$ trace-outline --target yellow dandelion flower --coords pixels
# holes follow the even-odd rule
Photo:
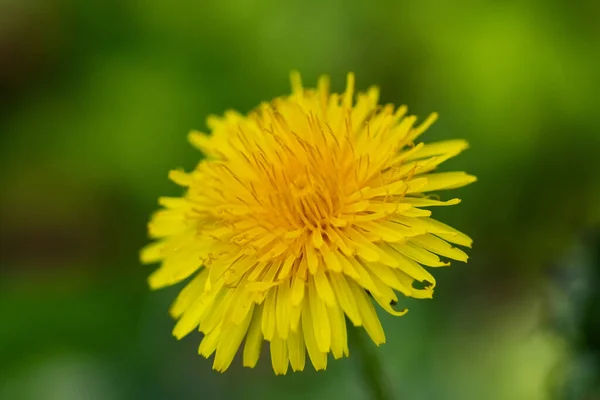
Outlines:
[[[299,73],[291,73],[292,94],[262,104],[247,116],[232,111],[207,119],[212,135],[191,131],[188,140],[206,156],[192,172],[170,171],[170,179],[187,189],[182,198],[160,198],[162,209],[154,214],[149,225],[149,235],[157,241],[144,248],[140,256],[144,263],[163,263],[148,279],[152,289],[173,285],[195,275],[181,291],[169,311],[177,321],[172,334],[180,339],[196,328],[204,334],[198,353],[208,358],[215,352],[213,368],[225,372],[243,342],[243,366],[255,367],[264,341],[269,341],[272,366],[276,375],[304,369],[307,353],[316,371],[326,369],[329,352],[336,359],[349,355],[345,317],[355,326],[362,326],[376,345],[385,343],[385,335],[371,299],[389,313],[400,316],[407,312],[393,309],[398,294],[416,298],[431,298],[436,280],[423,266],[436,267],[448,265],[438,256],[466,262],[468,256],[450,243],[470,247],[470,237],[432,218],[428,207],[458,204],[460,199],[441,201],[427,194],[438,190],[458,188],[476,180],[464,172],[434,173],[436,166],[467,148],[465,140],[452,140],[429,144],[414,142],[437,119],[435,113],[417,126],[415,116],[406,116],[407,107],[378,106],[378,88],[372,87],[365,93],[354,94],[354,75],[349,73],[344,94],[330,93],[328,77],[321,77],[316,89],[303,89]]]

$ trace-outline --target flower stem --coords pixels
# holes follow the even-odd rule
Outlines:
[[[367,338],[366,333],[361,327],[353,327],[348,330],[354,343],[354,347],[359,354],[360,360],[360,371],[365,384],[370,390],[371,398],[379,400],[389,400],[393,399],[391,389],[387,384],[381,363],[375,351],[376,348],[371,341]]]

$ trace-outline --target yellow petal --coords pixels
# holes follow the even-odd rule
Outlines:
[[[436,121],[438,117],[438,113],[432,113],[417,127],[412,129],[407,137],[408,141],[412,141],[422,134],[424,132]]]
[[[276,375],[284,375],[287,373],[289,362],[287,342],[288,341],[281,338],[276,335],[270,342],[270,349],[272,365],[274,371]]]
[[[318,268],[319,264],[319,259],[315,250],[314,246],[309,242],[307,242],[305,246],[305,253],[307,264],[309,271],[311,274],[315,274]]]
[[[163,259],[164,255],[164,250],[167,244],[165,241],[157,241],[146,246],[141,250],[140,255],[140,259],[142,263],[147,264],[157,262]]]
[[[292,284],[291,301],[292,305],[300,305],[304,297],[305,289],[305,278],[302,274],[306,272],[306,262],[304,257],[299,265],[300,265],[299,269],[292,279]]]
[[[289,358],[293,371],[302,371],[305,366],[305,358],[306,352],[304,344],[304,337],[302,332],[295,331],[291,331],[287,341]]]
[[[310,306],[312,319],[312,323],[314,330],[314,335],[319,351],[326,353],[329,352],[331,343],[331,332],[330,323],[325,304],[322,299],[318,295],[317,290],[313,279],[311,278],[308,283],[308,299]]]
[[[335,359],[338,359],[344,356],[347,356],[349,352],[347,342],[347,333],[344,315],[342,309],[337,305],[333,307],[327,307],[329,318],[331,325],[331,351]]]
[[[213,369],[223,372],[229,367],[243,339],[247,332],[248,327],[252,317],[252,313],[249,312],[242,323],[238,325],[232,325],[222,332],[219,340],[213,365]]]
[[[415,207],[419,207],[442,206],[449,206],[459,204],[461,200],[457,198],[446,201],[440,201],[427,198],[415,197],[404,197],[403,202],[411,205]]]
[[[414,285],[415,279],[400,270],[394,270],[394,272],[397,276],[400,281],[407,287],[411,287],[411,291],[409,296],[414,298],[421,299],[430,299],[433,297],[433,293],[435,286],[435,281],[431,282],[431,284],[421,289],[415,288]]]
[[[211,155],[214,154],[215,143],[211,139],[210,135],[196,131],[191,131],[188,135],[188,141],[195,147],[203,153],[207,155]]]
[[[181,291],[172,305],[169,311],[171,316],[174,318],[179,318],[186,309],[188,309],[191,304],[203,294],[204,289],[204,285],[208,276],[208,272],[204,269],[199,272]]]
[[[289,276],[290,273],[292,269],[292,265],[296,262],[297,258],[294,254],[290,253],[286,257],[280,271],[279,270],[278,279],[282,280]]]
[[[430,251],[452,259],[464,262],[468,261],[468,255],[461,250],[457,248],[453,247],[445,241],[437,237],[430,234],[425,234],[427,235],[418,236],[411,238],[411,242],[426,249]]]
[[[192,174],[185,173],[183,170],[171,170],[169,173],[169,179],[171,180],[178,185],[186,187],[191,185],[193,180],[192,178]]]
[[[289,310],[291,306],[290,297],[291,292],[290,288],[290,284],[289,280],[283,282],[277,287],[276,312],[276,323],[278,335],[280,337],[283,339],[287,339],[290,327]]]
[[[429,266],[437,267],[442,266],[447,266],[448,264],[441,261],[438,256],[432,253],[420,246],[408,242],[400,244],[391,244],[396,250],[407,257],[412,259],[422,264]]]
[[[221,286],[217,286],[213,287],[213,290],[207,292],[203,292],[183,313],[173,329],[173,335],[179,339],[181,339],[198,326],[205,313],[212,305],[221,292]]]
[[[314,276],[314,281],[317,293],[320,298],[324,301],[326,305],[331,307],[336,304],[335,297],[330,284],[328,276],[321,267]]]
[[[293,94],[303,93],[303,89],[301,77],[299,72],[297,71],[292,71],[290,74],[290,80]]]
[[[229,289],[223,289],[215,298],[211,306],[207,308],[206,312],[202,317],[198,328],[201,332],[206,333],[211,331],[216,328],[216,326],[224,324],[224,316],[225,312],[229,307],[231,303],[231,299],[233,298],[233,290]],[[229,327],[229,323],[227,326],[223,326],[222,329],[226,331]]]
[[[214,353],[217,348],[219,341],[221,337],[221,330],[220,326],[204,336],[199,346],[198,350],[198,354],[202,355],[203,357],[208,358]]]
[[[292,332],[296,332],[298,331],[298,327],[300,323],[300,317],[302,309],[302,305],[293,305],[290,303],[289,315],[290,323],[290,331]]]
[[[440,155],[451,154],[455,155],[459,153],[468,148],[468,142],[461,139],[451,140],[437,142],[426,144],[421,148],[406,158],[407,161]]]
[[[315,333],[313,325],[313,317],[311,314],[311,309],[309,305],[309,301],[304,301],[302,305],[302,329],[306,346],[308,353],[315,370],[324,370],[327,366],[327,353],[320,351],[315,338]]]
[[[425,229],[429,232],[433,233],[443,239],[451,243],[452,243],[468,247],[471,247],[472,243],[472,239],[463,233],[451,227],[436,220],[429,218],[427,218],[422,221],[425,225]]]
[[[181,234],[189,229],[185,218],[185,214],[179,210],[175,209],[163,209],[154,213],[148,225],[148,233],[151,238],[159,238]],[[191,232],[189,232],[190,239],[193,235]]]
[[[347,232],[355,247],[358,255],[359,255],[367,261],[374,262],[379,260],[379,253],[372,242],[365,238],[363,234],[352,228],[348,228]]]
[[[476,181],[477,177],[461,172],[444,172],[442,173],[438,173],[423,175],[423,178],[427,178],[427,183],[419,191],[425,192],[439,190],[455,189],[467,185]]]
[[[328,246],[324,246],[320,249],[321,255],[322,253],[325,269],[337,272],[342,272],[343,267],[335,253],[330,250]]]
[[[362,322],[357,304],[350,287],[345,277],[341,274],[335,273],[331,273],[330,275],[332,286],[341,307],[345,313],[355,326],[360,326]]]
[[[358,307],[364,327],[367,332],[375,344],[377,345],[385,343],[385,335],[378,317],[371,301],[364,290],[359,286],[353,282],[349,282],[350,286]]]
[[[352,248],[347,245],[342,236],[346,236],[338,232],[334,227],[328,226],[326,230],[327,235],[332,243],[336,245],[345,255],[352,255]]]
[[[354,269],[358,274],[358,278],[354,280],[359,284],[359,285],[373,293],[378,293],[378,290],[371,278],[364,265],[362,260],[359,260],[354,257],[350,257],[352,258],[348,258]]]
[[[320,229],[314,229],[311,235],[313,246],[318,249],[319,248],[323,245],[323,237],[322,237]]]
[[[228,309],[224,314],[224,328],[227,328],[226,323],[230,322],[237,325],[243,322],[248,312],[250,312],[254,306],[253,295],[252,291],[248,287],[240,286],[235,289],[235,291]]]
[[[255,307],[251,323],[249,327],[245,342],[243,353],[243,365],[246,367],[254,368],[257,363],[258,362],[262,346],[263,339],[261,327],[262,315],[262,305],[260,305]]]
[[[398,253],[398,257],[399,265],[397,269],[402,271],[412,277],[416,280],[420,282],[426,281],[431,283],[435,283],[435,278],[421,265],[410,258],[402,255]]]
[[[360,274],[356,270],[353,265],[349,260],[350,258],[339,252],[334,253],[339,263],[341,264],[343,273],[356,280],[360,278]]]
[[[376,296],[387,300],[387,302],[398,300],[393,291],[392,288],[406,294],[410,291],[410,288],[405,288],[397,278],[393,271],[393,269],[385,265],[378,263],[365,263],[366,266],[371,276],[373,283],[377,289],[375,292],[371,292],[374,297]]]
[[[262,324],[262,331],[263,335],[266,340],[272,340],[275,332],[276,322],[276,290],[270,289],[266,297],[263,305]]]
[[[348,73],[347,75],[346,90],[344,94],[343,101],[344,107],[348,108],[352,107],[353,96],[354,94],[355,77],[353,73]]]

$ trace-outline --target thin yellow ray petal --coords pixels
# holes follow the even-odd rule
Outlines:
[[[348,227],[347,232],[355,247],[358,255],[370,262],[375,262],[379,260],[380,255],[373,243],[366,239],[364,235],[356,230]]]
[[[399,242],[405,240],[406,236],[402,234],[401,230],[397,229],[390,229],[387,224],[385,225],[380,222],[366,221],[368,222],[360,222],[356,224],[358,226],[363,229],[372,233],[380,239],[389,242]]]
[[[414,197],[404,197],[403,202],[411,205],[415,207],[420,207],[443,206],[449,206],[459,204],[461,200],[457,198],[446,201],[440,201],[428,198]]]
[[[385,237],[393,238],[397,239],[395,240],[384,240],[388,242],[398,243],[403,241],[411,237],[420,235],[426,233],[426,229],[418,225],[416,226],[407,226],[394,221],[393,219],[389,221],[381,221],[377,223],[379,225],[389,231],[395,232],[396,236],[388,232],[388,236]],[[400,240],[396,240],[399,238],[403,238]]]
[[[311,309],[308,301],[304,301],[302,305],[301,325],[307,350],[311,361],[316,371],[327,369],[327,353],[320,351],[315,338],[315,333],[313,325],[313,317],[311,314]]]
[[[292,269],[292,267],[297,258],[294,254],[290,253],[286,257],[280,271],[279,270],[278,279],[282,280],[288,277]]]
[[[203,357],[208,358],[216,351],[219,341],[221,338],[221,327],[219,326],[212,331],[205,335],[200,343],[198,350],[198,354],[202,355]]]
[[[224,317],[225,322],[223,327],[227,327],[225,324],[229,321],[234,324],[237,325],[243,322],[247,314],[254,307],[253,292],[246,287],[242,286],[235,289],[235,294],[227,311],[225,312]]]
[[[305,252],[307,264],[309,271],[311,274],[315,274],[318,268],[319,264],[319,259],[316,252],[314,247],[311,242],[307,242],[305,245]]]
[[[159,197],[158,201],[159,205],[169,209],[186,208],[186,209],[190,207],[190,203],[189,203],[188,199],[179,197],[173,197],[161,196],[163,197]]]
[[[234,285],[238,284],[242,277],[250,270],[256,267],[258,264],[255,257],[249,256],[241,256],[240,258],[234,261],[224,273],[224,280],[226,285]]]
[[[429,266],[436,267],[445,266],[450,265],[441,261],[438,256],[432,253],[420,246],[418,246],[409,242],[398,244],[389,244],[392,246],[399,252],[407,257],[412,259],[422,264]]]
[[[399,291],[404,294],[409,293],[410,287],[406,287],[399,281],[391,268],[382,264],[376,263],[365,263],[366,267],[370,273],[372,281],[377,289],[377,291],[371,293],[375,296],[386,299],[389,301],[397,301],[397,298],[392,288]]]
[[[216,326],[225,324],[224,317],[225,311],[228,309],[234,292],[230,289],[224,289],[217,296],[210,307],[208,307],[207,311],[202,317],[198,328],[201,332],[206,333],[212,331]],[[222,329],[227,330],[229,326],[222,326]]]
[[[349,284],[357,304],[365,329],[375,344],[378,345],[385,343],[385,335],[379,319],[371,301],[364,290],[355,283],[349,281]]]
[[[434,277],[422,266],[418,263],[412,259],[403,255],[399,251],[395,250],[393,246],[388,246],[392,249],[398,253],[397,257],[399,265],[396,269],[400,270],[409,275],[420,282],[428,281],[427,282],[435,283]]]
[[[179,339],[183,338],[185,336],[198,326],[206,311],[211,307],[215,300],[220,294],[222,285],[217,285],[210,291],[202,293],[183,313],[175,325],[172,332],[175,337]]]
[[[360,326],[362,323],[359,310],[349,285],[346,279],[342,274],[332,273],[330,275],[332,286],[341,307],[345,313],[355,326]]]
[[[348,73],[347,76],[346,90],[344,94],[343,101],[343,105],[347,108],[351,108],[353,99],[355,82],[355,77],[353,73]]]
[[[307,268],[305,258],[303,258],[299,264],[299,269],[293,277],[292,284],[291,301],[292,305],[300,305],[304,297],[305,291],[305,276]]]
[[[303,93],[303,89],[301,77],[300,73],[297,71],[292,71],[290,74],[290,80],[293,94]]]
[[[349,352],[347,342],[347,333],[344,315],[341,307],[337,305],[332,307],[327,307],[327,309],[331,326],[331,351],[335,359],[338,359],[344,356],[347,356]]]
[[[427,219],[422,219],[422,223],[423,223],[427,232],[430,232],[443,239],[451,243],[460,245],[465,246],[470,248],[472,244],[472,239],[463,233],[443,223],[436,220],[429,218],[425,218]]]
[[[289,315],[290,323],[290,332],[297,332],[300,321],[300,317],[302,309],[302,305],[293,305],[290,303]]]
[[[320,250],[323,257],[323,260],[325,265],[325,269],[330,270],[336,272],[342,272],[342,265],[339,261],[334,252],[331,251],[328,246],[323,246]]]
[[[353,254],[352,252],[352,248],[347,245],[342,236],[345,236],[345,233],[339,232],[334,228],[328,225],[326,232],[331,242],[337,246],[344,254],[349,256]]]
[[[186,187],[191,185],[193,181],[192,174],[185,173],[183,170],[176,169],[178,170],[173,170],[169,171],[169,179],[171,180],[178,185]]]
[[[204,269],[199,272],[181,291],[172,305],[169,310],[170,314],[173,318],[178,318],[182,315],[184,311],[188,309],[191,304],[203,294],[205,282],[208,276],[208,272]]]
[[[322,237],[320,229],[314,229],[311,235],[312,242],[315,248],[319,249],[323,244],[323,237]]]
[[[408,309],[406,308],[399,310],[395,310],[391,305],[391,303],[382,298],[377,296],[373,296],[373,297],[377,302],[385,311],[394,316],[404,316],[408,311]]]
[[[257,305],[254,309],[251,323],[249,327],[245,342],[243,353],[243,366],[246,367],[254,368],[259,359],[262,346],[263,339],[261,327],[262,323],[262,305]]]
[[[193,237],[193,233],[189,229],[184,213],[179,210],[167,210],[163,209],[154,213],[148,225],[148,233],[151,238],[155,238],[172,237],[176,235],[185,233],[187,232],[189,237],[187,241]]]
[[[432,113],[417,127],[412,129],[408,135],[407,137],[408,141],[412,141],[414,140],[424,132],[436,121],[438,117],[438,113]]]
[[[411,242],[426,249],[430,251],[452,259],[464,262],[467,262],[469,256],[461,250],[457,248],[453,247],[445,241],[437,237],[430,234],[425,234],[427,235],[417,236],[410,239],[410,243]]]
[[[308,299],[310,306],[312,319],[312,323],[314,330],[314,335],[319,351],[326,353],[329,352],[331,343],[331,330],[330,323],[325,304],[318,294],[313,278],[310,278],[308,284]]]
[[[415,279],[400,270],[394,270],[394,272],[397,276],[400,281],[406,286],[411,288],[411,292],[409,296],[414,298],[421,299],[432,299],[435,285],[434,281],[431,285],[424,288],[420,289],[415,288],[413,284]]]
[[[400,210],[396,213],[399,214],[409,217],[428,217],[433,213],[429,210],[425,210],[413,207],[405,209],[401,210]]]
[[[271,289],[268,293],[263,304],[262,323],[262,331],[263,335],[266,340],[272,340],[275,332],[276,322],[276,289]]]
[[[162,260],[164,256],[164,251],[167,245],[166,241],[156,241],[146,246],[141,250],[140,255],[140,259],[142,263],[147,264],[154,263]]]
[[[454,155],[458,154],[469,147],[468,142],[464,140],[460,139],[456,139],[425,144],[422,148],[410,155],[406,159],[407,161],[425,158],[440,155],[450,154]]]
[[[353,279],[357,280],[361,278],[358,272],[354,267],[354,266],[350,260],[350,258],[339,252],[334,252],[335,255],[342,267],[342,272]]]
[[[431,191],[453,189],[465,186],[478,180],[475,176],[467,174],[464,172],[443,172],[441,173],[436,173],[424,175],[422,177],[427,179],[427,183],[419,190],[422,192],[427,192]]]
[[[302,332],[296,331],[291,331],[287,340],[289,358],[291,366],[293,371],[300,371],[304,370],[305,364],[306,352],[304,342],[304,336]]]
[[[278,335],[280,337],[283,339],[287,339],[290,327],[290,315],[289,310],[291,306],[290,296],[291,292],[290,287],[290,281],[288,280],[283,282],[277,287],[276,312],[276,323]]]
[[[210,136],[204,133],[197,131],[192,130],[188,135],[188,141],[195,147],[199,150],[206,155],[214,155],[215,143],[212,141]]]
[[[323,268],[320,268],[314,276],[314,282],[318,296],[324,301],[327,306],[331,307],[336,305],[335,296],[333,292],[330,284],[329,279]]]
[[[252,318],[252,313],[248,312],[243,322],[238,325],[232,325],[222,332],[217,347],[215,357],[213,364],[213,369],[222,372],[228,369],[234,357],[238,350],[243,339],[247,332],[249,324]]]
[[[270,342],[270,350],[272,365],[274,371],[276,375],[285,375],[287,372],[289,364],[287,341],[275,335]]]
[[[364,265],[364,262],[354,257],[350,257],[352,258],[347,258],[352,265],[354,269],[358,274],[358,279],[354,279],[354,281],[364,288],[374,293],[378,293],[378,289],[377,289]]]

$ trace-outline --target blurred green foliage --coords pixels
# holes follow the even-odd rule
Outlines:
[[[218,2],[4,0],[0,2],[0,164],[3,186],[0,202],[0,398],[12,399],[315,398],[368,398],[355,357],[332,363],[326,373],[307,372],[274,378],[266,353],[255,370],[242,369],[238,362],[225,376],[211,372],[210,363],[195,354],[200,333],[178,342],[169,335],[172,325],[166,310],[177,289],[148,293],[145,280],[150,270],[138,264],[137,251],[146,241],[145,225],[158,196],[179,193],[166,179],[168,169],[194,166],[200,155],[185,142],[189,129],[205,129],[205,117],[231,108],[246,112],[262,101],[288,92],[288,71],[300,69],[306,84],[314,84],[318,75],[329,72],[335,89],[342,90],[346,72],[355,71],[359,89],[380,85],[383,101],[407,105],[421,117],[436,110],[442,117],[423,139],[466,138],[472,148],[443,168],[469,171],[479,177],[479,182],[452,194],[463,199],[461,206],[436,211],[437,215],[476,239],[469,264],[436,271],[439,284],[434,301],[406,301],[412,312],[400,319],[381,315],[389,342],[378,350],[388,381],[400,399],[543,399],[568,396],[565,385],[573,374],[567,371],[577,347],[575,337],[546,328],[542,306],[557,297],[546,290],[549,284],[561,286],[549,273],[550,267],[573,269],[568,263],[557,263],[600,218],[600,127],[595,96],[600,88],[600,6],[593,2],[540,1],[377,1],[309,0],[297,3],[249,0]],[[598,260],[579,263],[577,271],[589,271],[581,285],[593,286]],[[592,393],[596,377],[573,393]],[[599,376],[592,363],[583,373]]]

